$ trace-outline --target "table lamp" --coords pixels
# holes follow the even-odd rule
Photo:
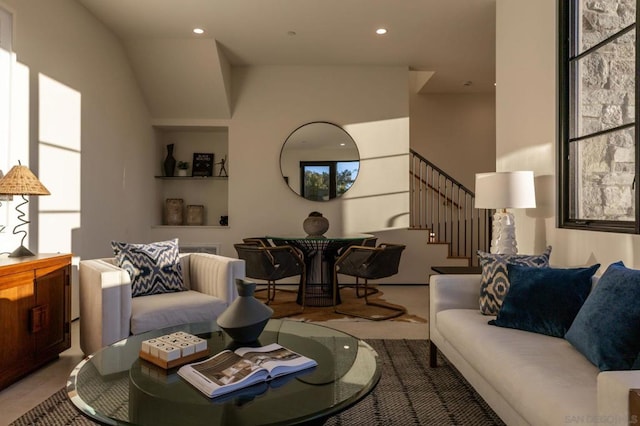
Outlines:
[[[0,180],[0,195],[21,195],[24,201],[17,205],[16,209],[20,223],[14,227],[13,232],[14,235],[22,233],[21,245],[8,256],[11,257],[19,257],[34,256],[34,254],[24,246],[24,241],[27,235],[27,230],[17,230],[21,227],[29,223],[29,221],[24,219],[25,214],[20,208],[28,203],[27,195],[51,195],[47,189],[30,170],[27,166],[21,165],[19,162],[19,165],[13,166],[11,170],[4,176]]]
[[[513,214],[507,211],[508,208],[536,208],[535,198],[534,175],[532,171],[514,171],[512,172],[493,172],[476,174],[475,185],[475,208],[495,209],[492,227],[491,253],[502,254],[517,254],[517,246],[515,234],[515,222]]]

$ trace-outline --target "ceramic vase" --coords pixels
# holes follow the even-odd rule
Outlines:
[[[165,204],[165,212],[166,224],[172,226],[179,226],[183,224],[183,207],[184,203],[183,199],[175,199],[166,199]]]
[[[236,284],[239,296],[217,319],[218,326],[228,334],[235,342],[242,343],[251,343],[257,340],[273,313],[273,309],[268,306],[254,297],[256,283],[240,279],[235,279]]]
[[[164,170],[165,176],[169,177],[173,177],[176,164],[176,160],[173,155],[174,144],[167,144],[167,155],[164,161]]]
[[[204,219],[204,205],[187,205],[187,215],[186,224],[190,226],[199,226],[203,225]]]
[[[307,237],[321,237],[326,233],[329,228],[329,222],[327,218],[323,217],[321,213],[317,212],[313,212],[303,221],[303,230],[307,233]]]

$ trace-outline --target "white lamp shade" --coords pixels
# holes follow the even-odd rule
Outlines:
[[[534,175],[533,171],[513,171],[511,172],[498,172],[482,173],[476,174],[475,185],[475,207],[487,209],[526,208],[536,208],[535,196]]]

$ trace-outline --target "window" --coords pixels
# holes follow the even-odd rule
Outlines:
[[[559,2],[559,127],[559,204],[558,220],[559,227],[619,232],[640,233],[640,223],[638,203],[638,113],[637,109],[638,93],[635,80],[638,58],[636,51],[636,0],[568,0]]]
[[[11,138],[11,95],[13,54],[12,50],[13,40],[13,14],[0,6],[0,171],[4,173],[8,172],[12,163],[9,157],[11,153],[9,146],[9,141]],[[10,233],[10,225],[15,225],[11,221],[10,210],[7,202],[8,198],[5,196],[0,197],[0,233],[4,234],[0,246],[0,251],[12,251],[13,241],[6,241],[5,233]]]
[[[340,196],[350,188],[357,176],[359,168],[359,161],[304,161],[300,162],[301,178],[301,194],[304,198],[315,201],[328,200]]]

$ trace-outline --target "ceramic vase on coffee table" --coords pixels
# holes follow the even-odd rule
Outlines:
[[[273,309],[263,303],[254,297],[256,283],[240,279],[235,279],[239,296],[217,319],[218,326],[226,332],[235,342],[242,343],[251,343],[257,340],[273,313]]]

